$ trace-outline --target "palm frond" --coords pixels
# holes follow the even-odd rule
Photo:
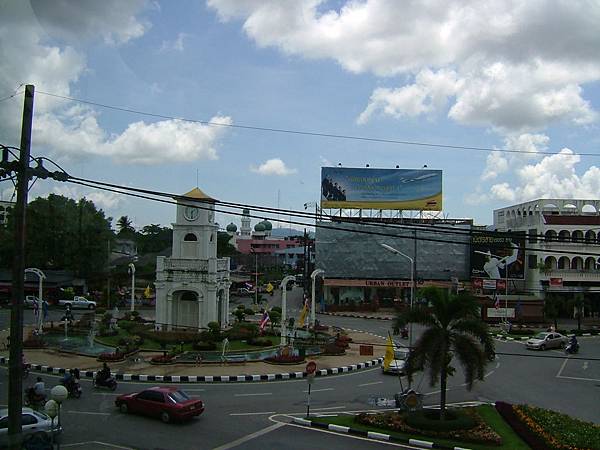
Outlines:
[[[487,362],[487,358],[483,349],[476,339],[468,335],[457,333],[452,334],[452,348],[456,356],[459,360],[465,372],[465,380],[467,389],[471,391],[475,379],[483,380],[485,366]]]

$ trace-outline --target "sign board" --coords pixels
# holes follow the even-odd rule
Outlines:
[[[471,235],[471,277],[496,280],[509,279],[524,279],[524,260],[525,234],[513,232],[511,233],[503,233],[496,232],[492,233],[479,233]]]
[[[442,211],[442,171],[438,170],[418,169],[381,169],[359,168],[323,167],[321,177],[321,208],[373,209],[425,210]]]
[[[563,285],[563,279],[561,278],[550,278],[549,281],[549,285],[551,286],[558,287],[562,287]]]
[[[515,316],[515,308],[487,308],[487,317],[490,318],[514,318]]]
[[[484,279],[482,281],[482,288],[485,289],[495,290],[496,288],[496,280]]]
[[[309,361],[306,366],[306,368],[305,370],[308,375],[314,374],[316,370],[317,366],[315,361]]]
[[[372,356],[373,354],[373,345],[360,345],[359,350],[360,357],[361,356]]]

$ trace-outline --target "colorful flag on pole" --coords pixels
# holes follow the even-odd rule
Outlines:
[[[394,349],[393,342],[391,337],[392,336],[388,334],[388,339],[386,347],[386,350],[383,363],[384,370],[388,370],[391,364],[394,359]]]
[[[308,313],[310,309],[310,304],[308,298],[309,297],[305,297],[303,308],[301,311],[300,317],[298,322],[300,323],[298,325],[300,328],[304,326],[305,321],[308,315]]]
[[[144,297],[147,299],[151,298],[152,294],[152,289],[151,291],[150,285],[147,285],[147,287],[144,291]]]
[[[266,309],[263,315],[259,324],[259,328],[261,332],[263,331],[270,319],[268,312],[267,313]]]

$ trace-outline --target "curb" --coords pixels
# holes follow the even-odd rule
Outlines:
[[[410,445],[422,448],[436,448],[450,450],[469,450],[468,448],[460,447],[451,447],[424,440],[410,438],[404,439],[398,438],[387,434],[370,431],[366,431],[338,425],[316,422],[309,419],[299,418],[294,418],[292,422],[300,426],[321,428],[340,433],[351,434],[372,439],[386,441],[396,442]]]
[[[337,317],[338,317],[360,318],[364,319],[387,320],[392,320],[395,318],[392,316],[371,316],[367,315],[336,313],[318,312],[317,314],[332,316]]]
[[[179,383],[197,383],[204,382],[208,383],[229,382],[259,382],[280,380],[299,379],[306,378],[308,373],[301,371],[299,372],[292,372],[272,374],[238,375],[195,376],[191,375],[158,375],[126,374],[118,373],[114,374],[116,380],[123,381],[158,382]],[[315,376],[322,377],[357,371],[382,364],[383,358],[381,357],[361,363],[342,367],[316,370]],[[66,368],[61,368],[36,364],[30,364],[30,370],[33,371],[58,375],[63,374],[70,369]],[[84,378],[94,379],[96,371],[81,371],[80,376]],[[8,365],[8,358],[4,357],[0,357],[0,365]]]

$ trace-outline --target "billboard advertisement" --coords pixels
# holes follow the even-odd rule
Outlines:
[[[502,281],[506,279],[524,279],[524,261],[525,233],[512,233],[508,234],[500,233],[492,234],[479,234],[471,236],[471,277],[476,278],[489,279]]]
[[[321,208],[376,209],[427,210],[442,211],[442,170],[414,169],[381,169],[359,168],[323,167],[321,181]]]

